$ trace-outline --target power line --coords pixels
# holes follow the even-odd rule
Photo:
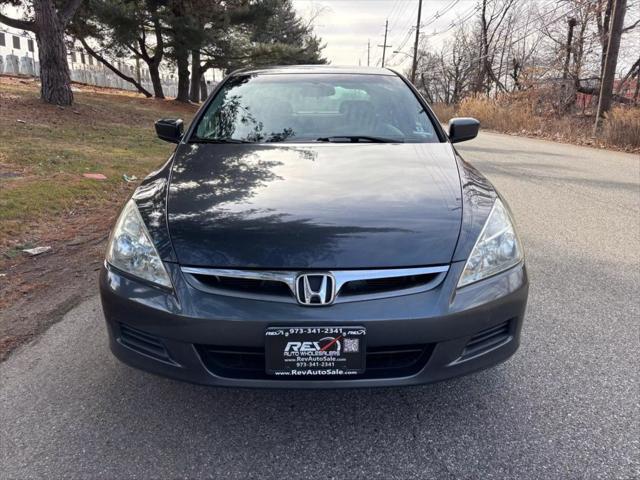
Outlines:
[[[391,22],[391,29],[397,29],[401,31],[405,29],[408,25],[405,19],[409,18],[409,23],[413,17],[413,10],[414,0],[406,1],[403,5],[398,11],[396,20]],[[398,28],[403,20],[405,26],[402,28]],[[407,10],[412,6],[412,11]]]
[[[407,4],[403,4],[403,0],[397,0],[392,7],[392,8],[387,17],[391,22],[392,26],[396,20],[396,16],[400,17],[399,16],[401,8]]]
[[[396,49],[396,52],[401,52],[408,42],[413,31],[418,30],[416,37],[416,43],[414,44],[414,56],[416,56],[415,48],[415,44],[417,45],[420,34],[419,32],[420,28],[428,26],[437,20],[443,17],[457,5],[462,0],[450,0],[448,4],[441,10],[437,10],[431,17],[427,18],[425,22],[420,21],[410,28],[402,42],[400,42],[400,46]],[[422,0],[419,1],[418,8],[418,13],[419,17],[422,1]],[[394,60],[398,54],[396,54],[389,60]]]
[[[452,0],[443,10],[442,12],[438,11],[436,11],[434,15],[423,24],[422,27],[425,27],[431,24],[445,15],[458,4],[460,0]]]
[[[522,36],[517,38],[504,46],[504,48],[509,48],[513,46],[517,43],[525,39],[544,28],[548,27],[564,17],[567,12],[563,12],[562,14],[554,18],[542,26],[536,27],[531,31]],[[545,17],[554,13],[564,5],[562,3],[558,3],[554,9],[539,14],[535,20],[541,20]],[[476,62],[484,59],[491,55],[490,53],[468,60],[471,62]],[[521,31],[528,27],[528,23],[515,30],[515,32]],[[446,57],[442,58],[452,57],[453,53],[449,53]],[[546,5],[550,5],[556,2],[550,2]]]
[[[425,46],[427,39],[447,33],[456,27],[463,24],[472,18],[481,8],[479,4],[476,4],[461,14],[461,18],[454,20],[444,29],[428,34],[420,34],[419,47],[421,50]],[[400,52],[405,48],[416,29],[415,25],[409,25],[415,16],[411,15],[400,30],[405,32],[402,37],[399,35],[393,36],[394,24],[389,28],[391,39],[397,46],[394,52]],[[462,1],[470,1],[468,0],[449,0],[449,3],[422,22],[419,27],[424,28],[443,18],[455,7]],[[419,4],[408,1],[401,5],[397,1],[394,5],[392,9],[397,14],[403,14],[412,3],[418,8]],[[396,61],[398,53],[393,53],[384,63],[388,65],[396,65],[404,60]],[[562,6],[564,2],[558,2],[556,10]],[[545,0],[535,0],[535,3],[543,3]],[[546,2],[545,6],[555,3],[556,2]],[[400,25],[400,15],[396,25]],[[376,63],[380,65],[380,58]],[[398,39],[402,40],[394,41]]]
[[[417,6],[417,4],[410,2],[406,2],[401,10],[398,10],[399,16],[396,23],[392,24],[390,29],[393,36],[393,32],[403,32],[406,30],[405,34],[399,33],[392,37],[393,43],[397,45],[402,44],[404,48],[409,39],[415,27],[412,22],[415,17],[413,9],[407,13],[410,14],[405,15],[411,5]],[[389,60],[392,61],[397,56],[394,53]],[[404,20],[404,25],[400,23]]]

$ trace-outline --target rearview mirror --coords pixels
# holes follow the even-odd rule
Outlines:
[[[183,135],[183,130],[184,128],[182,119],[161,119],[155,122],[155,128],[157,136],[162,140],[173,143],[179,143]]]
[[[315,98],[330,97],[336,94],[335,88],[333,86],[321,83],[315,83],[306,85],[300,92],[301,96],[306,98],[309,97]]]
[[[452,143],[457,143],[473,139],[479,134],[480,122],[473,118],[454,118],[449,121],[449,138]]]

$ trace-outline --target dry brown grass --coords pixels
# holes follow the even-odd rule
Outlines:
[[[456,116],[456,106],[451,104],[440,103],[432,104],[432,108],[438,118],[442,123],[446,123],[452,118]]]
[[[497,100],[484,97],[470,97],[465,99],[458,105],[435,104],[434,109],[439,120],[444,123],[455,116],[476,118],[480,121],[483,128],[506,133],[537,136],[565,142],[618,148],[625,150],[640,150],[640,108],[636,107],[614,108],[604,122],[601,136],[596,139],[592,137],[593,117],[572,115],[559,116],[550,111],[543,110],[544,102],[537,96],[527,93],[501,96]]]
[[[640,148],[640,108],[626,108],[618,107],[611,110],[604,122],[603,127],[603,138],[606,143],[636,149]]]
[[[438,105],[435,109],[440,120],[444,122],[455,116],[473,117],[479,120],[484,128],[509,133],[515,133],[531,131],[537,131],[540,127],[540,118],[534,112],[532,103],[523,99],[508,99],[504,97],[500,100],[491,99],[484,97],[470,97],[465,99],[458,106],[448,105]]]

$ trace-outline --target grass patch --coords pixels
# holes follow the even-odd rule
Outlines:
[[[154,121],[162,117],[177,117],[189,121],[197,108],[170,101],[161,101],[124,94],[92,92],[75,92],[76,103],[71,107],[64,108],[43,104],[38,98],[38,84],[0,77],[0,250],[7,256],[25,239],[33,225],[45,221],[54,224],[66,214],[83,209],[99,207],[102,202],[123,201],[135,186],[124,181],[123,174],[141,178],[166,160],[174,146],[156,139],[153,125]],[[101,173],[107,176],[106,182],[83,178],[82,173]]]

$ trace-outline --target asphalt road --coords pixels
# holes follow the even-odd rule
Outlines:
[[[32,345],[25,346],[0,365],[0,478],[148,478],[204,477],[227,478],[314,478],[625,479],[640,478],[640,391],[638,377],[640,294],[640,157],[516,137],[483,133],[479,139],[459,147],[463,154],[489,176],[508,199],[514,211],[527,252],[531,283],[530,299],[521,349],[510,361],[486,372],[429,386],[400,389],[336,391],[266,391],[215,389],[185,384],[139,372],[117,362],[108,352],[98,299],[82,303]]]

